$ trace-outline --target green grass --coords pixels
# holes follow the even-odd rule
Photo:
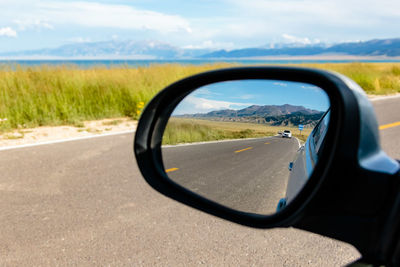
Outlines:
[[[280,131],[287,129],[291,130],[294,134],[298,130],[297,127],[279,127],[262,124],[245,123],[237,122],[225,122],[196,119],[170,118],[163,136],[163,145],[168,145],[197,142],[206,141],[211,141],[229,139],[254,138],[259,137],[274,136]],[[305,142],[308,135],[311,131],[311,129],[304,129],[302,135],[295,135]]]
[[[169,65],[156,65],[148,67],[129,68],[125,67],[107,69],[103,67],[87,69],[80,69],[70,66],[63,66],[55,67],[45,66],[25,68],[18,67],[14,70],[3,67],[0,71],[0,118],[8,120],[0,122],[0,133],[14,129],[35,127],[45,125],[81,125],[81,121],[127,116],[137,120],[144,105],[159,91],[171,83],[187,76],[204,71],[229,66],[225,64],[218,64],[198,66],[186,66],[175,64]]]
[[[400,92],[400,63],[329,63],[325,64],[307,64],[303,66],[325,69],[338,72],[347,76],[357,83],[369,94],[380,95],[391,94]]]
[[[156,93],[169,84],[187,76],[213,69],[235,66],[234,64],[219,63],[199,66],[174,64],[156,65],[135,68],[121,67],[108,68],[102,67],[96,67],[89,69],[82,69],[72,66],[46,66],[22,68],[17,66],[14,70],[4,65],[0,70],[0,119],[8,118],[4,121],[0,121],[0,133],[16,129],[27,128],[48,125],[74,125],[82,127],[82,121],[127,116],[137,120],[143,107]],[[303,66],[313,67],[337,71],[350,77],[363,87],[368,94],[388,94],[400,92],[400,63],[340,63],[338,64],[308,64]]]

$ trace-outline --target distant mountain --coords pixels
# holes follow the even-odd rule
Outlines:
[[[186,59],[255,58],[259,57],[302,56],[321,56],[325,55],[358,56],[384,56],[391,57],[400,56],[400,38],[394,39],[379,39],[362,42],[341,43],[329,46],[325,44],[306,45],[297,43],[285,44],[270,44],[262,47],[238,49],[229,51],[225,50],[199,49],[180,48],[164,42],[154,41],[134,41],[130,40],[120,41],[114,40],[110,41],[77,43],[69,44],[54,48],[48,48],[35,50],[8,52],[0,52],[0,58],[6,59],[21,58],[81,58],[138,59],[167,59],[171,60]]]
[[[302,106],[297,106],[286,104],[284,105],[266,105],[262,106],[258,105],[253,105],[240,110],[233,110],[229,109],[223,110],[213,111],[201,114],[188,114],[177,116],[178,117],[195,118],[221,121],[242,122],[247,122],[267,124],[275,126],[296,126],[300,124],[314,126],[319,120],[323,114],[323,112],[306,108]]]
[[[210,53],[204,54],[202,58],[243,58],[275,56],[305,56],[328,55],[339,55],[362,56],[384,56],[391,57],[400,56],[400,38],[393,39],[378,39],[362,42],[353,42],[336,44],[331,46],[317,45],[319,46],[283,46],[275,48],[251,48],[239,49],[230,51],[224,50],[215,51]]]
[[[312,110],[306,108],[302,106],[297,106],[286,104],[282,105],[266,105],[262,106],[258,105],[253,105],[243,109],[239,110],[226,110],[212,111],[208,113],[204,114],[195,114],[192,116],[207,117],[228,117],[226,116],[232,117],[255,116],[263,117],[270,116],[275,116],[291,114],[295,112],[299,112],[305,114],[311,114],[320,113],[320,111]]]
[[[190,58],[194,58],[211,51],[208,49],[181,49],[166,43],[155,41],[134,41],[130,40],[126,41],[116,41],[97,42],[90,42],[70,44],[65,45],[55,48],[50,48],[35,50],[21,51],[2,53],[0,51],[0,57],[35,57],[39,58],[44,57],[91,58],[121,58],[144,59],[167,59]]]
[[[312,114],[307,114],[299,112],[289,114],[280,116],[270,116],[265,118],[265,123],[269,124],[273,126],[297,126],[300,124],[304,125],[306,127],[314,127],[318,122],[324,113],[323,112]]]

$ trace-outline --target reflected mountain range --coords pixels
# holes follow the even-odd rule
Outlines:
[[[186,114],[182,115],[176,115],[173,117],[186,118],[193,118],[229,122],[242,122],[263,124],[267,124],[273,126],[297,126],[300,124],[306,126],[314,127],[325,112],[306,108],[303,106],[298,106],[287,104],[283,105],[252,105],[243,109],[237,110],[228,109],[211,111],[207,113]]]

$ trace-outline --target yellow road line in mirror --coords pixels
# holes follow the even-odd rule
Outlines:
[[[252,149],[254,147],[249,147],[247,148],[235,151],[235,153],[237,153],[248,150]]]
[[[263,143],[266,144],[271,144],[269,142],[265,142],[267,143]]]
[[[383,130],[384,129],[393,127],[398,126],[400,126],[400,121],[398,122],[392,123],[379,126],[379,130]]]
[[[166,173],[176,171],[180,169],[178,168],[170,168],[165,170]]]

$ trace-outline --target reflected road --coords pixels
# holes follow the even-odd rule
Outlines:
[[[170,178],[190,190],[229,207],[243,211],[264,214],[270,214],[275,212],[279,199],[285,196],[288,176],[289,176],[288,165],[293,159],[299,147],[299,142],[294,138],[269,137],[265,138],[249,139],[230,141],[225,141],[196,144],[163,147],[162,151],[165,168]]]

